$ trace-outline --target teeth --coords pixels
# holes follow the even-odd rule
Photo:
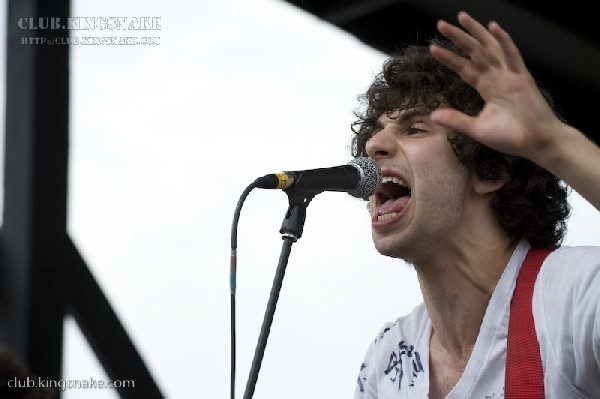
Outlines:
[[[384,176],[382,179],[382,184],[384,183],[391,182],[399,185],[404,187],[408,187],[408,185],[401,179],[397,177],[388,176]]]
[[[391,219],[398,215],[398,213],[396,212],[391,212],[383,215],[379,215],[377,218],[378,221],[386,221]]]

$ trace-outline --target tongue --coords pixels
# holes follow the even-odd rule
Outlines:
[[[393,212],[399,213],[406,205],[410,199],[410,196],[406,196],[396,199],[390,199],[380,206],[378,213],[381,215],[387,214]]]

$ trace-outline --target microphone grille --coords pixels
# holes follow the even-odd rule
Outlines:
[[[357,167],[361,175],[361,179],[356,189],[348,193],[355,197],[366,199],[373,194],[380,188],[382,179],[382,172],[378,165],[371,159],[367,157],[357,157],[350,161],[348,164]]]

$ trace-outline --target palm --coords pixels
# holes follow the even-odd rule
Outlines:
[[[518,50],[508,35],[495,24],[490,25],[490,32],[465,13],[458,18],[469,33],[442,21],[438,26],[439,31],[455,42],[469,55],[468,59],[436,46],[432,46],[432,54],[439,60],[457,72],[464,80],[478,91],[486,103],[479,115],[471,117],[454,110],[444,109],[435,112],[432,116],[435,121],[468,135],[488,146],[506,153],[534,158],[536,152],[550,141],[550,127],[558,120],[537,87],[526,67]]]

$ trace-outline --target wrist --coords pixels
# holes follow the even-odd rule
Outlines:
[[[584,138],[582,133],[573,127],[557,120],[557,125],[550,128],[550,134],[546,135],[546,139],[536,147],[529,158],[534,162],[556,175],[560,177],[560,170],[568,159],[577,156],[576,149],[582,145],[581,139]]]

